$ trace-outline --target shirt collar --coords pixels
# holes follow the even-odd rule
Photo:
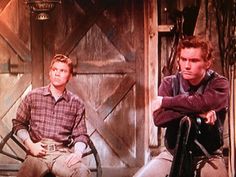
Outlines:
[[[50,84],[44,87],[43,88],[43,95],[46,96],[51,95],[52,97],[52,94],[50,90]],[[68,102],[70,100],[70,96],[66,88],[61,97],[61,98],[66,100]]]
[[[183,78],[182,74],[180,74],[180,78],[184,91],[188,91],[192,88],[190,87],[198,87],[208,81],[214,72],[215,71],[213,71],[209,69],[210,70],[207,70],[205,75],[201,82],[196,86],[192,86],[188,81]]]
[[[190,90],[190,85],[188,81],[183,78],[182,74],[180,74],[180,82],[184,91],[186,92]]]

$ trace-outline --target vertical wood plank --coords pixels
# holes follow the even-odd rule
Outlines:
[[[151,102],[157,95],[157,89],[158,83],[157,85],[158,77],[157,79],[158,71],[158,34],[157,29],[156,31],[158,24],[157,15],[157,1],[153,0],[150,0],[148,4],[147,2],[145,5],[146,14],[145,12],[145,44],[147,44],[145,50],[145,58],[147,58],[145,65],[146,71],[147,69],[146,76],[147,88],[146,92],[147,96],[146,97],[148,106],[147,110],[148,114],[149,132],[149,147],[153,147],[157,145],[157,127],[154,126],[151,109]]]
[[[43,52],[43,22],[39,21],[36,20],[34,14],[31,14],[30,21],[31,19],[31,46],[32,64],[32,88],[34,88],[39,87],[44,85],[44,75],[43,71],[44,71]]]
[[[137,0],[139,1],[132,1],[133,6],[134,10],[134,27],[135,25],[136,29],[134,32],[134,36],[138,36],[138,37],[134,39],[134,45],[136,49],[137,49],[135,53],[136,63],[136,107],[137,122],[137,126],[136,128],[137,136],[136,155],[137,163],[136,161],[137,166],[141,166],[144,164],[145,160],[145,152],[147,149],[147,129],[148,131],[147,122],[147,115],[145,114],[146,110],[145,105],[145,90],[144,61],[145,63],[144,56],[144,25],[144,21],[139,19],[143,19],[144,14],[143,7],[143,3],[145,3],[141,0]]]

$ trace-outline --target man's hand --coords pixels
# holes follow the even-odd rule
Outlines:
[[[31,139],[29,137],[26,141],[25,139],[25,142],[24,142],[26,146],[27,146],[29,150],[32,155],[37,157],[41,156],[45,156],[47,152],[45,148],[42,147],[46,145],[40,142],[36,143],[33,143]]]
[[[163,97],[162,96],[158,96],[152,101],[151,106],[151,111],[153,112],[161,108],[162,102]]]
[[[211,110],[211,111],[201,114],[198,115],[204,119],[206,124],[214,125],[216,120],[217,120],[217,117],[215,111]]]
[[[82,157],[82,153],[80,152],[75,152],[77,153],[72,153],[67,157],[66,161],[65,161],[68,167],[70,167],[79,162],[80,160],[81,162]]]

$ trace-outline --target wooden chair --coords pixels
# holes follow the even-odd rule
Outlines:
[[[10,132],[1,140],[0,145],[0,153],[7,156],[20,162],[23,162],[24,160],[25,159],[14,154],[10,153],[5,150],[4,151],[4,147],[7,143],[9,139],[13,140],[13,142],[17,144],[24,152],[27,152],[27,150],[23,144],[16,137],[13,133],[14,132]],[[89,146],[89,150],[84,153],[83,156],[84,157],[91,155],[92,155],[95,161],[96,167],[94,168],[90,168],[90,170],[92,173],[96,173],[96,177],[101,177],[102,175],[102,171],[100,158],[95,146],[92,141],[93,140],[89,139],[88,146]],[[8,164],[0,162],[0,171],[9,172],[15,172],[15,173],[20,169],[21,163],[12,164]],[[52,174],[48,174],[45,176],[50,177],[48,176],[53,176]]]

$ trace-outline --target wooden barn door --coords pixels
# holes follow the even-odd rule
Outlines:
[[[23,1],[13,0],[1,0],[0,3],[0,99],[0,140],[8,133],[9,133],[12,127],[12,119],[15,115],[17,107],[24,93],[31,89],[31,57],[30,48],[31,44],[30,35],[30,17],[29,12],[27,7]],[[22,152],[18,150],[13,142],[9,142],[8,146],[5,147],[10,151],[13,151],[13,153],[22,154]],[[0,154],[0,162],[11,163],[15,163],[15,161],[4,156]],[[2,172],[0,172],[0,176],[3,176]]]
[[[96,147],[101,158],[103,172],[103,176],[131,176],[144,162],[144,75],[143,27],[143,3],[138,1],[130,1],[122,0],[118,1],[104,0],[97,1],[83,0],[75,1],[62,1],[51,15],[51,19],[43,24],[42,34],[43,38],[42,42],[44,63],[40,65],[44,68],[44,85],[48,83],[47,78],[50,59],[55,53],[60,53],[68,55],[73,59],[74,64],[74,76],[72,80],[69,84],[69,89],[76,93],[83,99],[86,107],[88,132]],[[31,57],[34,59],[41,58],[36,55]],[[34,31],[41,30],[37,26]],[[35,62],[38,67],[40,62]]]
[[[96,147],[100,156],[103,170],[103,176],[117,176],[121,177],[130,176],[144,163],[144,132],[145,126],[144,99],[144,58],[143,1],[109,0],[65,0],[54,9],[50,14],[50,19],[46,21],[38,21],[34,19],[35,14],[29,15],[29,10],[25,4],[21,1],[13,0],[5,0],[0,2],[0,55],[5,56],[0,59],[1,63],[0,68],[1,72],[0,79],[1,108],[0,112],[1,116],[0,133],[1,135],[10,130],[11,126],[11,120],[15,113],[20,100],[19,98],[24,96],[24,93],[31,89],[31,82],[33,88],[48,84],[48,67],[52,56],[56,53],[60,53],[68,55],[74,61],[74,76],[68,85],[68,89],[76,93],[83,99],[86,106],[86,116],[88,132]],[[96,165],[89,158],[88,162],[91,166]]]
[[[44,24],[43,32],[44,38],[44,60],[45,66],[49,65],[49,59],[53,53],[62,53],[71,57],[75,63],[74,70],[75,74],[72,80],[69,84],[69,89],[78,94],[84,101],[86,105],[88,131],[90,136],[97,148],[101,159],[103,171],[103,176],[131,176],[137,168],[142,165],[144,160],[144,148],[143,144],[144,138],[144,111],[143,107],[144,102],[143,59],[143,2],[119,0],[103,0],[99,1],[81,0],[76,1],[63,1],[52,16],[51,20]],[[45,81],[48,72],[47,68],[45,68]]]

